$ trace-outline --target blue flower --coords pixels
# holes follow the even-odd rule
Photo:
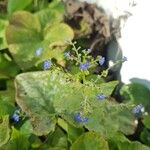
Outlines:
[[[89,120],[87,119],[89,118],[81,116],[80,112],[79,114],[78,112],[77,115],[76,113],[74,117],[75,121],[82,123],[85,123]]]
[[[136,115],[136,114],[140,114],[144,109],[144,106],[141,104],[140,104],[136,106],[132,109],[132,113]]]
[[[15,113],[14,113],[12,117],[13,121],[15,122],[19,122],[20,118],[20,116]]]
[[[123,62],[127,61],[127,57],[124,56],[122,59]]]
[[[64,55],[65,58],[69,58],[70,56],[70,52],[65,52]]]
[[[101,94],[97,94],[96,98],[99,100],[103,100],[107,98],[104,94],[100,93]]]
[[[52,64],[51,60],[45,60],[43,66],[44,70],[48,70],[52,65]]]
[[[12,116],[12,120],[15,122],[19,122],[20,118],[20,110],[16,110],[13,114]]]
[[[40,56],[42,52],[43,48],[39,47],[41,48],[37,48],[35,52],[36,57],[37,56]]]
[[[84,71],[88,69],[90,65],[90,63],[88,62],[86,63],[81,63],[80,66],[80,70],[83,70]]]
[[[99,60],[99,64],[102,66],[105,62],[105,57],[101,57]]]

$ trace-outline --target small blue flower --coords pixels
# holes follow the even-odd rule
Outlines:
[[[12,116],[12,120],[15,122],[19,122],[20,118],[20,110],[15,110],[15,111]]]
[[[44,70],[48,70],[52,65],[52,64],[51,60],[45,60],[43,66]]]
[[[13,121],[15,122],[19,122],[20,118],[20,116],[15,113],[14,113],[12,117]]]
[[[83,70],[84,71],[88,69],[90,65],[90,63],[88,62],[86,63],[81,63],[80,66],[80,70]]]
[[[96,98],[99,100],[103,100],[107,98],[104,94],[100,93],[101,94],[97,94]]]
[[[36,57],[37,56],[40,56],[42,52],[43,48],[39,47],[41,48],[37,48],[35,52]]]
[[[82,123],[85,123],[89,120],[87,119],[89,118],[81,116],[80,112],[79,114],[78,112],[77,115],[76,113],[74,117],[75,121]]]
[[[124,56],[122,59],[123,62],[127,61],[127,57]]]
[[[69,58],[70,56],[70,52],[65,52],[64,55],[65,58]]]
[[[99,60],[99,64],[102,66],[105,62],[105,57],[101,57]]]
[[[141,104],[140,104],[136,106],[132,109],[132,113],[136,115],[136,114],[140,114],[144,108],[145,107]]]

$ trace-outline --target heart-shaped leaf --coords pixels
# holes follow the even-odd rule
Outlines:
[[[48,14],[46,10],[40,14],[36,14],[34,15],[28,12],[24,11],[19,11],[14,13],[10,19],[9,24],[6,31],[6,37],[10,52],[14,58],[16,62],[20,67],[22,70],[26,70],[36,65],[44,60],[54,58],[60,61],[63,59],[63,53],[67,45],[68,44],[64,41],[67,40],[72,40],[74,35],[73,31],[68,25],[64,23],[60,23],[62,20],[61,16],[57,21],[52,23],[53,20],[47,18]],[[37,49],[38,49],[40,48],[42,52],[41,52],[40,56],[36,54]],[[46,19],[47,24],[44,24],[44,19]],[[53,11],[49,9],[48,11]]]

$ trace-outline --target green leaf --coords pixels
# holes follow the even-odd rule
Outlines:
[[[7,102],[5,103],[9,103],[14,106],[15,100],[15,93],[14,80],[7,80],[6,83],[6,90],[2,91],[0,91],[0,98],[1,100]]]
[[[0,19],[0,50],[3,49],[7,48],[7,46],[5,34],[5,30],[7,25],[8,25],[8,21],[6,20]]]
[[[19,71],[19,67],[14,63],[14,61],[9,58],[6,58],[9,56],[7,55],[4,53],[5,54],[0,54],[0,78],[5,79],[3,78],[7,79],[8,78],[9,79],[15,77]]]
[[[7,114],[6,116],[0,117],[0,147],[8,142],[8,141],[10,137],[9,121],[9,117]]]
[[[11,137],[8,143],[2,147],[2,150],[28,150],[29,148],[29,142],[27,137],[25,137],[27,136],[23,134],[14,128],[12,128],[12,132]]]
[[[9,80],[8,82],[7,80],[7,90],[1,91],[0,92],[0,117],[1,117],[5,115],[12,115],[15,109],[15,89],[13,83],[14,85],[13,81]]]
[[[141,84],[135,83],[131,83],[133,84],[125,85],[124,86],[121,91],[121,94],[127,98],[127,100],[129,100],[133,102],[133,103],[137,105],[139,104],[143,104],[145,108],[145,111],[150,113],[150,101],[149,103],[150,95],[150,90],[148,88]]]
[[[61,150],[66,150],[67,148],[68,143],[67,142],[67,137],[65,133],[61,130],[62,129],[57,127],[55,131],[52,135],[48,135],[48,136],[47,140],[45,144],[47,144],[47,148],[51,150],[51,149],[54,150],[56,149]]]
[[[64,8],[63,2],[60,0],[54,0],[49,4],[48,8],[42,9],[42,10],[37,12],[36,15],[38,17],[42,27],[43,29],[47,24],[51,25],[50,24],[52,25],[53,23],[62,22],[64,18],[65,9]]]
[[[31,149],[32,150],[33,147],[33,149],[39,148],[42,144],[42,142],[39,137],[33,134],[29,137],[29,141],[31,146],[32,147]]]
[[[125,137],[126,136],[122,134],[118,132],[118,134],[116,131],[116,134],[109,136],[109,144],[110,150],[150,150],[150,148],[143,144],[139,142],[135,141],[133,141],[135,142],[131,141]]]
[[[51,10],[46,11],[48,10],[43,11],[45,12],[37,14],[34,15],[28,12],[23,11],[19,11],[13,14],[11,18],[10,19],[9,24],[6,31],[6,37],[9,48],[9,50],[16,62],[20,67],[21,69],[26,70],[44,61],[44,60],[54,58],[59,61],[63,60],[63,53],[67,45],[68,44],[64,41],[67,39],[68,40],[72,40],[74,35],[73,31],[68,25],[64,23],[60,23],[60,20],[62,21],[62,19],[58,19],[57,18],[54,23],[52,23],[53,20],[47,18],[47,16]],[[43,49],[42,53],[40,57],[36,56],[36,49],[39,49],[37,48],[41,48]],[[56,13],[53,17],[57,17]]]
[[[58,120],[58,125],[64,129],[67,133],[69,142],[72,144],[83,132],[84,134],[84,129],[82,128],[77,128],[71,125],[64,120],[60,118]]]
[[[116,145],[120,142],[128,142],[129,141],[125,136],[124,134],[120,132],[116,132],[116,133],[112,135],[112,134],[107,135],[110,137],[108,137],[109,149],[112,150],[118,150],[118,145]]]
[[[17,77],[15,83],[16,81],[17,99],[17,103],[19,104],[23,111],[25,111],[30,118],[33,127],[33,131],[38,135],[45,135],[49,133],[50,131],[54,131],[56,122],[54,109],[53,104],[52,102],[54,97],[57,92],[58,85],[54,86],[55,81],[58,79],[57,73],[56,76],[54,73],[50,74],[50,72],[44,71],[46,72],[42,72],[28,73],[22,74],[18,76]],[[58,81],[59,82],[60,78]]]
[[[26,120],[21,126],[19,129],[20,133],[27,136],[28,137],[30,137],[33,132],[31,122],[28,120]]]
[[[15,108],[13,105],[6,101],[3,101],[0,97],[0,117],[1,117],[5,115],[10,115],[14,112]]]
[[[106,140],[101,136],[100,135],[100,134],[93,132],[89,132],[87,133],[86,133],[80,136],[72,145],[70,149],[71,150],[109,150],[108,144]]]
[[[118,143],[118,150],[150,150],[150,148],[144,145],[139,142],[125,142],[121,143],[122,142]]]
[[[140,135],[140,138],[143,143],[149,146],[150,146],[150,131],[149,133],[148,129],[144,128]]]
[[[147,115],[146,117],[145,115],[142,121],[146,128],[150,129],[150,115]]]
[[[18,10],[22,10],[26,8],[29,4],[31,4],[33,0],[9,0],[7,6],[7,10],[10,16],[13,12],[14,12]]]
[[[112,101],[112,103],[105,101],[107,102],[99,102],[102,104],[96,105],[99,107],[95,107],[91,114],[89,115],[89,119],[85,126],[88,130],[93,131],[99,132],[108,137],[111,135],[115,134],[118,131],[120,131],[126,134],[126,135],[131,134],[133,134],[136,127],[136,126],[134,123],[134,118],[130,111],[130,110],[127,105],[123,105],[114,103]]]

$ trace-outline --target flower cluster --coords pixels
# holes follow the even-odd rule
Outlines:
[[[74,117],[75,121],[79,122],[80,123],[86,123],[88,120],[88,118],[83,116],[79,113],[76,113]]]

